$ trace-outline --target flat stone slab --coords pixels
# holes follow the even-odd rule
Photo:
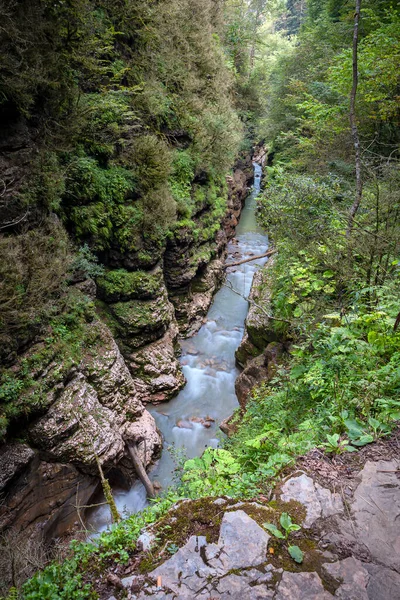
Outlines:
[[[354,557],[350,557],[341,561],[323,565],[323,572],[340,584],[335,594],[335,598],[342,600],[400,600],[400,574],[392,570],[370,563],[364,563]]]
[[[363,543],[368,549],[373,560],[400,573],[400,481],[398,474],[400,467],[400,460],[391,461],[367,462],[361,472],[361,481],[354,494],[354,499],[350,507],[351,513],[354,517],[354,529],[357,540]]]
[[[310,477],[305,474],[296,477],[292,477],[282,485],[280,497],[285,503],[294,500],[302,504],[306,509],[306,517],[302,526],[309,529],[320,517],[328,517],[343,512],[344,508],[342,500],[339,494],[333,493],[329,490],[321,486]]]
[[[298,571],[294,572],[278,569],[269,563],[268,544],[270,535],[242,510],[240,503],[230,507],[232,512],[226,512],[222,520],[218,543],[208,544],[205,537],[192,536],[184,547],[162,565],[149,574],[161,587],[148,583],[135,599],[144,600],[150,596],[157,600],[317,600],[400,600],[400,481],[399,476],[400,460],[366,462],[359,476],[359,484],[345,512],[341,497],[316,483],[304,473],[291,478],[282,485],[280,498],[286,502],[294,500],[301,503],[306,509],[305,529],[320,519],[317,527],[325,528],[325,538],[333,547],[333,553],[324,553],[325,559],[333,562],[315,563],[317,572]],[[354,554],[343,560],[337,560],[336,548]]]
[[[335,593],[335,597],[345,600],[369,600],[367,589],[370,578],[368,571],[363,567],[363,563],[352,556],[342,561],[323,565],[324,572],[341,584]]]
[[[311,572],[300,573],[284,572],[280,583],[279,584],[274,600],[330,600],[334,597],[328,592],[324,588],[321,580],[317,573]]]
[[[218,545],[222,550],[220,557],[224,570],[228,570],[256,566],[266,562],[267,558],[266,556],[268,543],[270,537],[266,531],[262,528],[242,510],[225,513],[221,525],[219,540]]]
[[[161,577],[162,586],[183,599],[190,598],[215,597],[219,598],[259,600],[273,598],[272,591],[267,589],[266,585],[272,578],[272,567],[260,571],[251,567],[263,565],[267,562],[267,548],[270,535],[242,510],[225,513],[222,521],[218,544],[207,544],[205,536],[192,536],[186,544],[176,554],[149,574],[154,579]],[[230,573],[236,569],[243,569],[241,576]]]

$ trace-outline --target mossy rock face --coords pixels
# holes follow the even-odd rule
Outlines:
[[[103,276],[97,279],[97,284],[98,296],[106,302],[125,302],[134,299],[142,300],[156,298],[164,286],[162,268],[157,268],[150,272],[142,271],[134,271],[130,272],[123,269],[111,270]]]
[[[255,274],[249,298],[250,302],[250,309],[245,324],[249,340],[261,353],[270,342],[282,342],[282,335],[275,330],[273,319],[269,318],[267,314],[272,313],[271,292],[271,268],[274,260],[270,259],[266,265]]]
[[[258,319],[256,314],[254,318],[246,322],[246,328],[250,341],[258,348],[261,353],[270,342],[277,342],[281,341],[279,336],[272,327],[268,327],[267,323],[269,320],[264,317],[264,321]]]
[[[165,292],[164,291],[163,295],[153,300],[131,300],[127,302],[119,302],[108,306],[108,310],[113,322],[112,327],[116,333],[128,347],[137,348],[145,344],[159,339],[166,331],[172,319],[173,310],[171,305]]]
[[[260,349],[255,346],[249,339],[249,337],[246,331],[240,344],[235,353],[236,362],[240,367],[245,368],[248,362],[260,354]]]

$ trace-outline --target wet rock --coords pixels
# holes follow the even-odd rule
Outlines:
[[[6,530],[12,528],[15,533],[21,532],[25,540],[32,536],[49,541],[64,534],[77,520],[76,505],[86,505],[98,486],[98,479],[81,473],[72,465],[41,461],[37,454],[12,481],[10,486],[4,488],[3,493],[4,502],[0,503],[0,530]]]
[[[237,430],[240,423],[239,424],[239,420],[237,417],[235,412],[234,414],[225,419],[220,423],[219,427],[221,431],[229,437],[235,434]]]
[[[308,528],[321,517],[326,517],[340,513],[344,511],[343,503],[339,494],[330,492],[330,490],[324,488],[310,478],[305,473],[297,477],[293,477],[288,480],[282,485],[280,497],[285,503],[294,500],[304,505],[306,509],[306,517],[302,526]]]
[[[240,344],[235,353],[236,362],[240,367],[245,368],[249,361],[260,355],[260,351],[250,340],[246,330]]]
[[[309,573],[293,573],[285,571],[279,584],[274,600],[329,600],[334,597],[324,589],[322,582],[318,574],[313,572]]]
[[[223,262],[219,259],[214,259],[204,269],[202,273],[197,275],[191,280],[190,287],[186,289],[183,293],[171,295],[170,299],[175,308],[175,313],[179,326],[180,332],[188,336],[192,335],[198,331],[202,324],[206,314],[210,306],[212,299],[220,284],[224,275]]]
[[[190,422],[190,421],[182,419],[181,419],[177,421],[176,426],[180,428],[187,429],[192,429],[193,427],[193,423]]]

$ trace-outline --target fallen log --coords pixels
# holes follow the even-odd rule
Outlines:
[[[259,259],[270,256],[277,252],[277,250],[276,249],[272,249],[267,252],[263,254],[255,256],[245,259],[231,263],[224,264],[224,268],[227,268],[236,266]]]
[[[156,493],[154,487],[147,474],[143,464],[138,453],[136,445],[134,445],[131,443],[127,442],[127,445],[129,453],[137,474],[139,478],[143,484],[146,490],[147,496],[150,498],[156,498]]]

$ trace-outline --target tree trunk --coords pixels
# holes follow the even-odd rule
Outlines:
[[[93,451],[98,469],[100,475],[102,488],[106,501],[109,505],[112,517],[113,522],[118,523],[121,519],[117,509],[110,485],[107,479],[105,478],[103,470],[101,465],[100,460],[93,448]]]
[[[238,261],[231,263],[226,263],[223,268],[227,268],[236,266],[259,259],[270,256],[277,252],[277,250],[275,249],[271,249],[265,253],[260,255],[253,256],[249,258]]]
[[[127,442],[128,449],[134,466],[138,476],[142,482],[146,490],[147,494],[149,498],[155,498],[156,494],[153,485],[148,476],[141,460],[137,451],[136,445],[131,443]]]
[[[361,4],[361,0],[356,0],[356,4],[354,18],[353,45],[353,80],[350,98],[350,123],[355,151],[356,192],[355,199],[350,211],[346,236],[349,237],[353,228],[354,218],[357,212],[361,202],[362,196],[363,185],[361,169],[361,152],[356,117],[356,111],[355,107],[358,82],[358,40]]]

